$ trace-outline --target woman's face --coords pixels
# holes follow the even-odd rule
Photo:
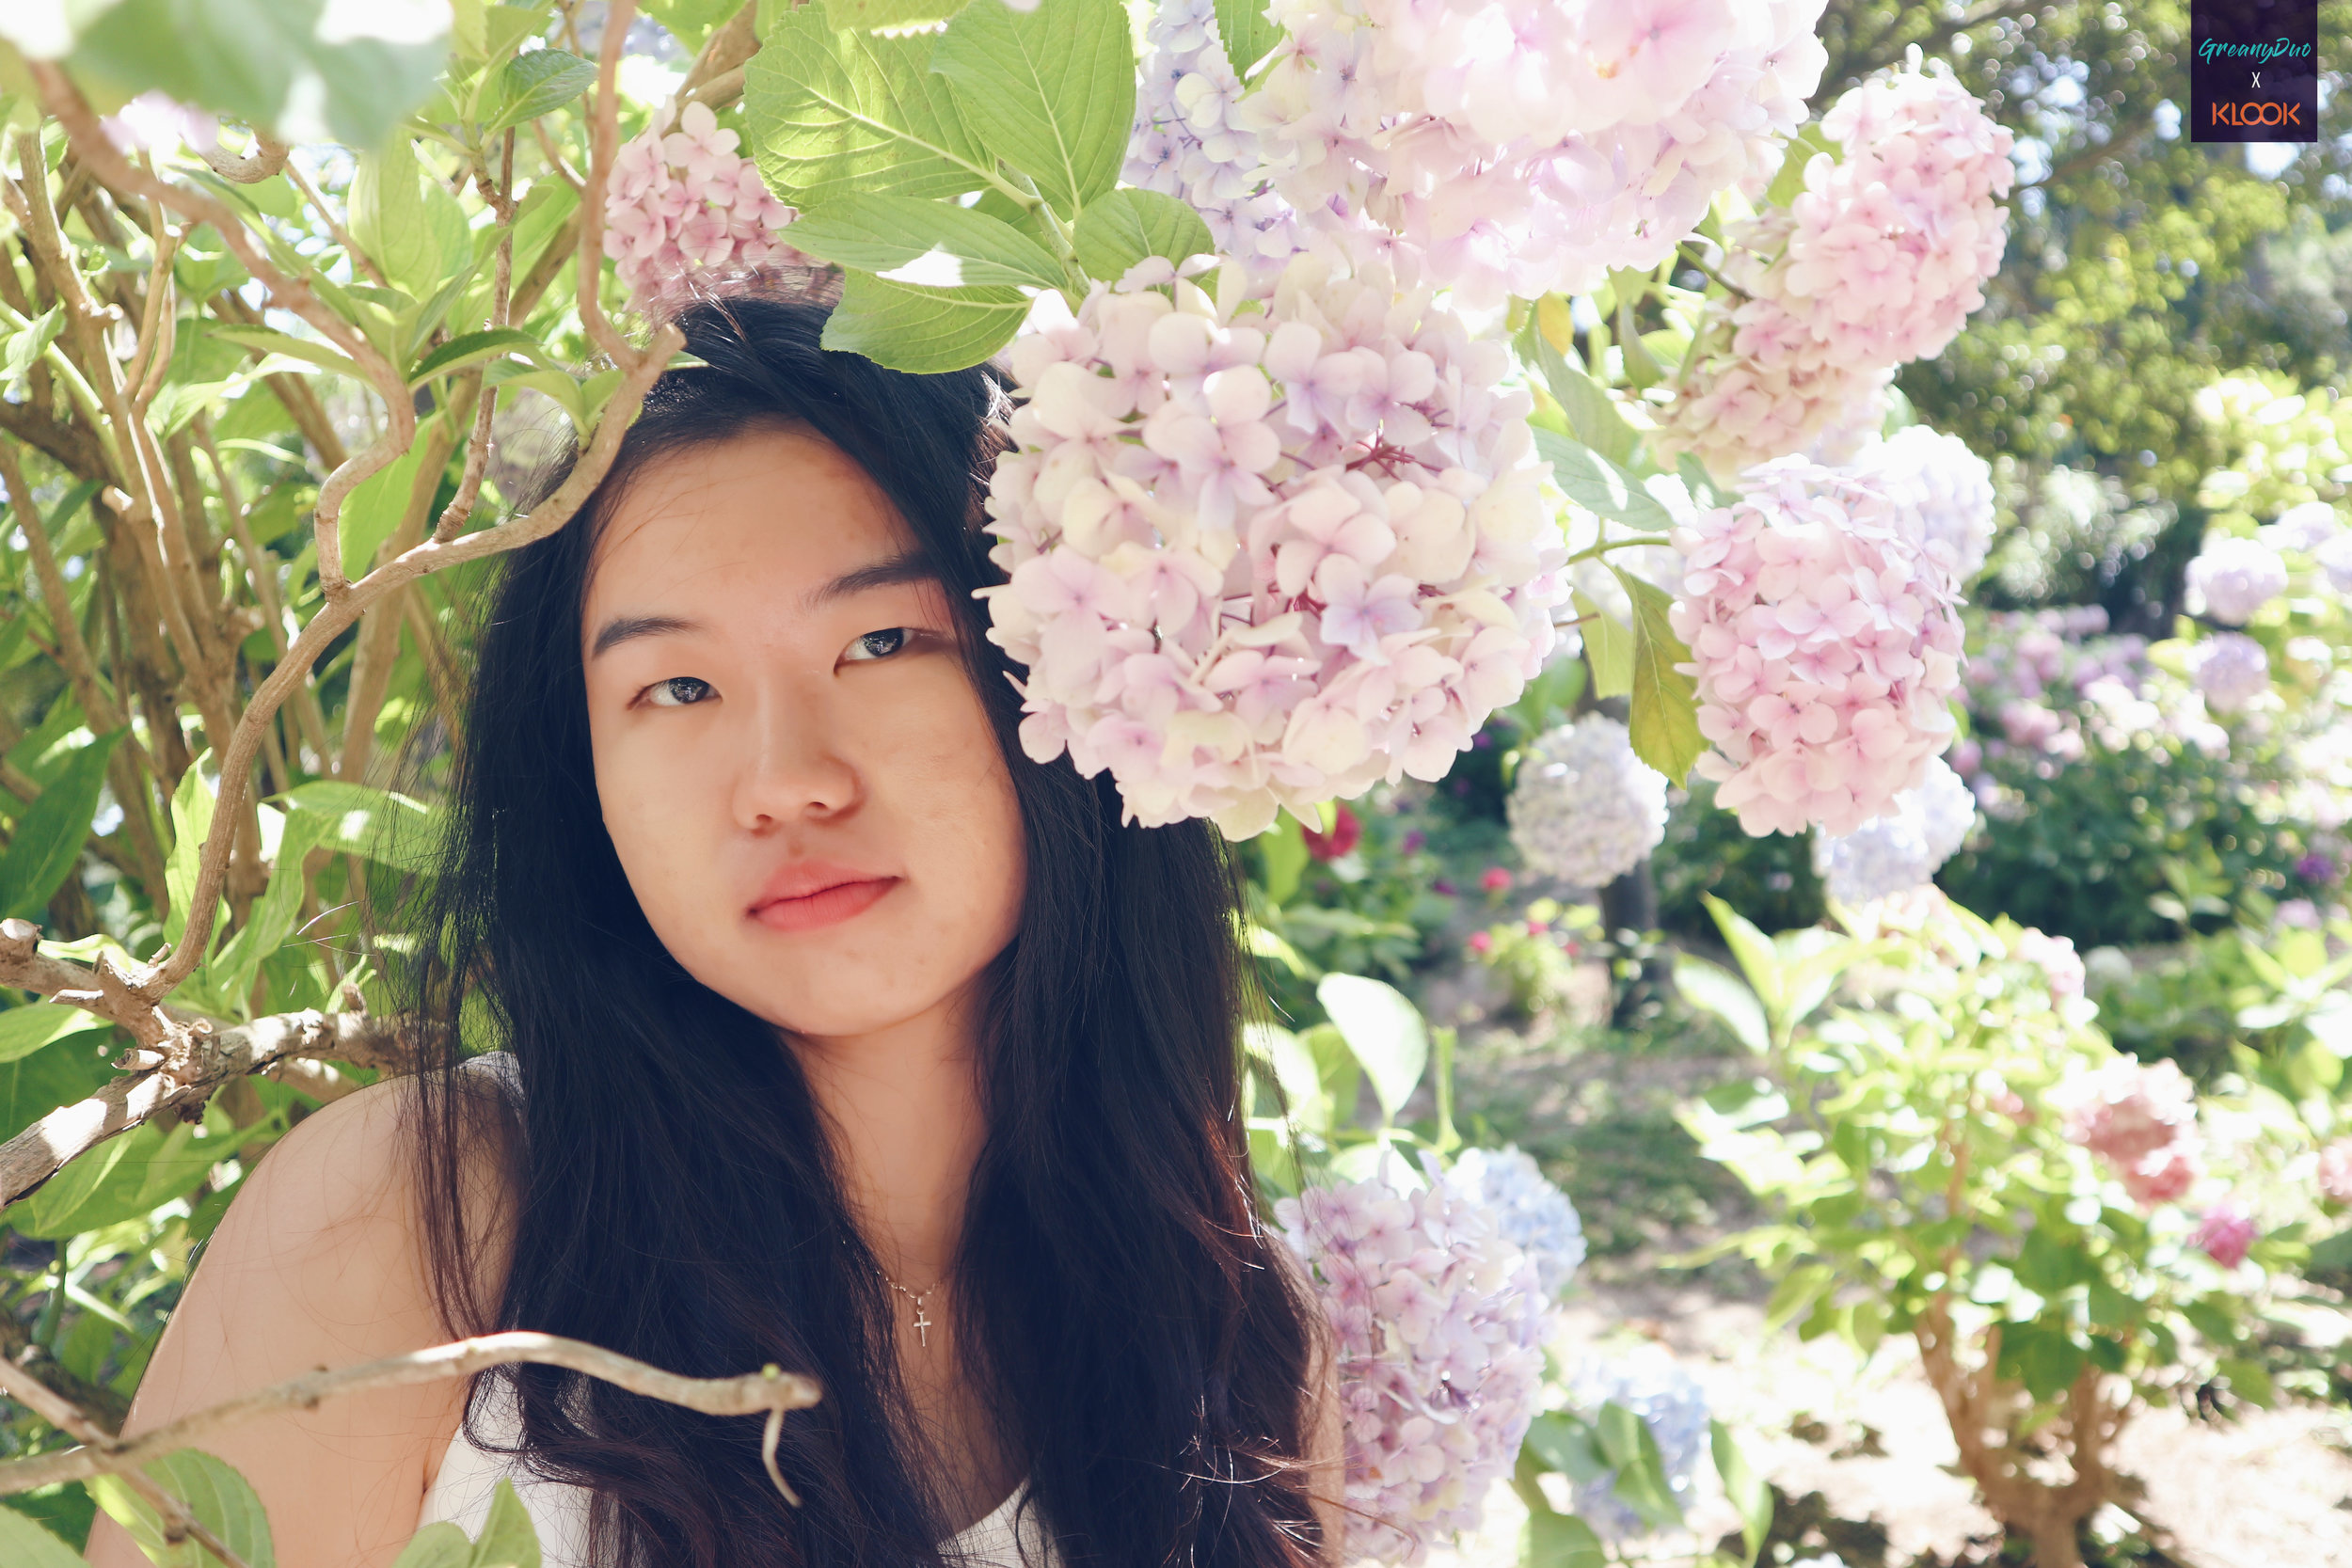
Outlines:
[[[1025,883],[1023,839],[1016,798],[994,736],[959,655],[949,605],[888,499],[857,465],[818,436],[771,428],[656,460],[639,471],[613,506],[593,559],[581,630],[596,777],[605,826],[655,934],[696,979],[757,1016],[811,1040],[870,1034],[956,1004],[1014,933]]]

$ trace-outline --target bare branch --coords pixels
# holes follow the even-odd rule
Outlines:
[[[744,6],[733,18],[714,31],[688,70],[676,97],[681,105],[698,101],[717,110],[734,102],[742,92],[745,63],[762,47],[756,29],[756,4]]]
[[[271,1412],[310,1408],[326,1399],[365,1391],[440,1383],[518,1362],[559,1367],[608,1382],[636,1394],[715,1417],[768,1414],[772,1431],[785,1414],[818,1403],[822,1393],[816,1380],[770,1366],[758,1372],[729,1378],[687,1378],[582,1341],[531,1332],[512,1332],[478,1337],[337,1370],[316,1371],[224,1402],[133,1438],[108,1437],[46,1388],[26,1388],[34,1381],[22,1371],[0,1373],[0,1386],[63,1428],[36,1400],[71,1416],[88,1435],[81,1449],[0,1464],[0,1496],[108,1473],[125,1474],[156,1458],[194,1446],[210,1433]],[[799,1501],[778,1476],[777,1482],[796,1507]]]
[[[618,366],[628,363],[629,350],[601,308],[600,292],[605,196],[617,150],[617,72],[626,35],[636,15],[635,0],[612,0],[603,23],[596,97],[590,121],[591,163],[579,206],[582,218],[578,243],[576,276],[577,313],[593,345]]]

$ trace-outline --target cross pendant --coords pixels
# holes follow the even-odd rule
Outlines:
[[[926,1349],[928,1345],[928,1330],[932,1321],[929,1319],[923,1303],[918,1299],[913,1324],[918,1331],[918,1343]]]

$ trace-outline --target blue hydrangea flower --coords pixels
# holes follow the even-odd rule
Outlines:
[[[1535,1160],[1514,1146],[1498,1150],[1472,1148],[1461,1153],[1449,1175],[1495,1212],[1497,1227],[1502,1236],[1526,1253],[1536,1267],[1543,1291],[1556,1301],[1586,1257],[1587,1245],[1578,1212],[1567,1195],[1543,1175]]]

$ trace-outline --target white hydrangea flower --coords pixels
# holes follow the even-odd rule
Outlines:
[[[1514,1146],[1498,1150],[1473,1148],[1462,1151],[1447,1179],[1473,1193],[1495,1213],[1501,1234],[1524,1251],[1536,1267],[1544,1291],[1556,1300],[1586,1258],[1587,1246],[1579,1213],[1568,1195],[1546,1178],[1533,1157]]]
[[[2258,540],[2227,535],[2210,539],[2186,569],[2189,611],[2230,626],[2241,626],[2288,588],[2288,572],[2276,551]]]
[[[1919,539],[1930,553],[1943,557],[1956,582],[1965,585],[1982,569],[1997,518],[1991,467],[1956,436],[1915,424],[1880,442],[1867,443],[1846,466],[1884,485],[1915,516]]]
[[[1506,811],[1514,844],[1530,868],[1578,888],[1601,887],[1633,867],[1662,841],[1667,816],[1667,780],[1634,755],[1626,725],[1605,716],[1592,715],[1542,735],[1520,758]]]
[[[2258,529],[2259,537],[2274,550],[2312,553],[2344,532],[2330,504],[2315,500],[2286,509],[2273,522]]]
[[[1668,1487],[1687,1508],[1694,1488],[1698,1460],[1708,1442],[1710,1410],[1705,1387],[1661,1347],[1646,1346],[1631,1354],[1613,1358],[1590,1357],[1580,1367],[1570,1385],[1579,1409],[1589,1416],[1611,1402],[1629,1410],[1645,1422],[1657,1445]],[[1575,1487],[1575,1513],[1607,1541],[1621,1541],[1649,1533],[1649,1527],[1632,1508],[1615,1496],[1613,1472]]]
[[[2190,676],[2211,709],[2225,713],[2240,711],[2269,689],[2269,669],[2266,652],[2259,641],[2241,633],[2220,633],[2200,642],[2188,655]]]
[[[1965,840],[1975,818],[1977,800],[1965,783],[1942,758],[1934,758],[1920,784],[1897,796],[1891,811],[1842,837],[1817,834],[1814,846],[1815,866],[1835,900],[1856,907],[1882,897],[1925,885]]]

